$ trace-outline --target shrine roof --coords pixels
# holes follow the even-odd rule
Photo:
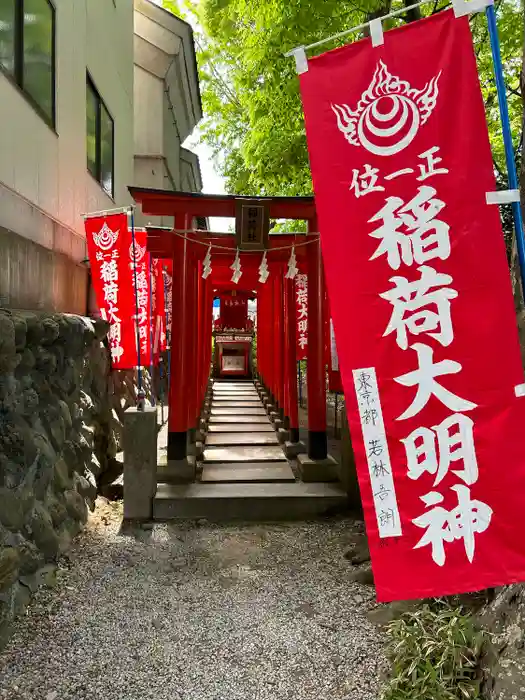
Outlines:
[[[186,214],[192,217],[224,217],[235,218],[236,202],[240,200],[256,200],[269,205],[269,216],[273,219],[291,219],[310,220],[316,217],[315,201],[313,196],[303,197],[252,197],[232,195],[214,195],[199,193],[180,192],[169,190],[146,188],[130,186],[128,190],[135,201],[141,205],[144,214],[169,216],[177,214]]]

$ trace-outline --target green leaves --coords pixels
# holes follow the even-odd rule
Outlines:
[[[269,195],[306,195],[312,193],[312,188],[299,86],[293,60],[284,56],[285,52],[299,45],[309,43],[362,23],[370,17],[403,7],[402,0],[325,0],[318,2],[306,0],[210,0],[179,0],[179,5],[184,4],[202,26],[202,33],[197,35],[199,61],[205,118],[203,125],[204,139],[214,152],[219,169],[226,178],[228,191],[240,194]],[[523,25],[519,0],[495,0],[503,61],[508,87],[509,107],[515,143],[519,143],[521,127],[520,75]],[[506,171],[490,47],[484,14],[480,13],[472,18],[471,23],[494,158],[504,185]],[[421,15],[439,11],[449,5],[448,0],[437,0],[421,7]],[[385,28],[401,25],[412,17],[401,17],[385,21]],[[344,42],[340,41],[318,48],[319,53]],[[174,0],[165,0],[165,5],[172,5]]]
[[[474,627],[473,619],[460,608],[453,607],[446,603],[438,601],[431,606],[426,605],[414,613],[407,613],[390,624],[388,628],[389,643],[387,652],[392,664],[392,677],[383,695],[383,700],[474,700],[480,697],[481,672],[479,662],[485,636]]]

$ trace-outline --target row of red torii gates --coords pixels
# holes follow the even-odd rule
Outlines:
[[[270,274],[265,284],[259,282],[259,268],[264,250],[240,252],[242,275],[238,284],[233,283],[231,266],[238,248],[235,235],[219,235],[193,228],[193,220],[203,217],[235,217],[240,203],[255,200],[229,195],[207,195],[130,187],[131,194],[146,216],[174,216],[174,231],[148,226],[148,250],[154,257],[173,259],[172,320],[168,431],[168,462],[187,460],[189,445],[198,429],[209,381],[212,346],[212,313],[214,295],[234,288],[257,294],[257,375],[272,397],[293,443],[299,443],[296,340],[296,305],[293,279],[285,278],[292,245],[302,243],[295,250],[298,263],[308,274],[308,344],[307,348],[308,458],[318,461],[327,459],[325,350],[326,314],[324,277],[314,199],[310,197],[285,197],[259,198],[271,219],[296,219],[308,221],[308,234],[271,235],[267,239],[267,261]],[[210,244],[212,248],[212,272],[206,280],[202,277],[203,263]]]

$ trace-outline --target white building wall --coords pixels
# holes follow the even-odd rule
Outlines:
[[[133,5],[131,0],[120,0],[114,4],[112,0],[54,0],[56,11],[56,131],[52,130],[34,110],[22,93],[4,74],[0,73],[0,226],[51,251],[64,254],[79,264],[86,256],[83,213],[127,204],[131,201],[126,187],[133,182]],[[86,69],[115,121],[115,195],[113,201],[92,177],[87,168],[86,141]],[[85,290],[80,289],[71,301],[71,289],[63,290],[59,281],[53,279],[53,296],[41,303],[59,310],[84,311]],[[0,303],[16,305],[20,294],[6,283],[0,279]],[[26,293],[20,305],[30,304]],[[11,259],[10,265],[20,265],[20,260]],[[0,261],[0,278],[4,269]]]
[[[188,25],[147,0],[134,0],[135,10],[135,64],[134,87],[135,111],[135,161],[134,182],[135,186],[159,189],[190,191],[200,191],[202,186],[196,155],[191,163],[185,162],[181,142],[189,135],[201,117],[197,72],[194,68],[193,39]],[[173,217],[154,217],[137,211],[136,220],[138,226],[153,225],[173,227]],[[191,172],[193,166],[198,173]]]

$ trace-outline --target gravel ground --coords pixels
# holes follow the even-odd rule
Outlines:
[[[377,700],[383,659],[380,633],[369,623],[365,612],[374,605],[372,591],[350,581],[351,565],[342,557],[358,528],[350,519],[297,524],[224,526],[201,524],[160,525],[125,535],[119,534],[121,506],[99,500],[97,510],[58,571],[56,588],[41,590],[19,623],[11,643],[0,657],[0,699],[9,700]]]

